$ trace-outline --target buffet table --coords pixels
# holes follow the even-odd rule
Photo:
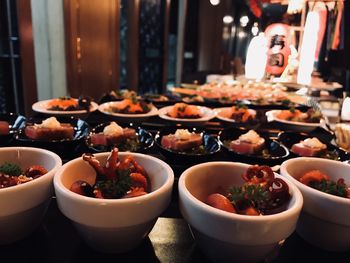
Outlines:
[[[186,222],[182,218],[178,205],[177,180],[183,171],[192,164],[184,165],[180,163],[171,162],[161,155],[155,146],[150,149],[146,153],[155,156],[168,162],[174,170],[175,178],[172,201],[167,209],[158,220],[152,231],[137,249],[125,254],[106,255],[94,251],[86,246],[71,223],[58,209],[55,198],[53,198],[44,221],[36,232],[26,239],[14,244],[0,247],[1,262],[203,262],[210,262],[197,247]],[[278,251],[266,258],[266,262],[292,262],[308,260],[319,262],[333,262],[346,261],[350,256],[350,252],[344,253],[334,253],[321,250],[310,245],[294,233],[281,245]],[[159,129],[172,124],[157,117],[153,117],[139,124],[154,135]],[[82,140],[73,152],[61,152],[60,155],[64,162],[77,157],[90,150]],[[114,118],[95,112],[87,116],[85,120],[92,127],[100,123],[109,121]],[[209,133],[217,135],[225,126],[218,119],[213,119],[204,126]],[[261,124],[259,129],[269,131],[272,137],[280,132],[279,125],[265,122]],[[221,151],[213,160],[227,161],[232,159]],[[18,142],[10,142],[10,145],[18,145]],[[324,132],[321,128],[317,132]]]

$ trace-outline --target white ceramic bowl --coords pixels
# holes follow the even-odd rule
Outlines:
[[[60,157],[54,153],[44,149],[25,147],[6,147],[0,149],[0,164],[7,162],[18,164],[23,170],[32,165],[41,165],[49,172],[44,175],[32,181],[6,188],[0,189],[0,244],[9,244],[24,238],[33,232],[40,224],[46,212],[53,193],[52,181],[55,173],[62,164]]]
[[[244,181],[241,176],[250,165],[241,163],[225,162],[209,162],[194,166],[184,171],[179,180],[179,196],[181,213],[190,226],[197,243],[203,252],[214,262],[261,261],[266,258],[278,248],[278,244],[292,234],[295,229],[298,217],[301,210],[303,201],[300,191],[286,179],[292,197],[285,211],[273,215],[257,216],[250,216],[231,213],[217,209],[208,205],[204,202],[209,194],[218,192],[218,189],[226,189],[230,186],[235,185],[243,185]]]
[[[339,197],[319,191],[299,182],[299,178],[306,172],[317,169],[327,174],[331,179],[335,181],[340,178],[344,178],[348,186],[350,183],[350,166],[346,163],[320,158],[311,158],[301,157],[285,161],[281,166],[281,174],[293,182],[300,190],[304,198],[304,204],[300,218],[297,225],[297,230],[298,234],[311,244],[329,251],[343,251],[350,250],[350,199]]]
[[[71,220],[82,237],[89,246],[98,251],[109,253],[117,253],[129,251],[138,245],[142,240],[150,232],[158,217],[167,207],[170,203],[174,176],[172,169],[164,162],[152,156],[136,153],[123,153],[119,153],[119,158],[123,159],[126,155],[132,155],[139,164],[144,167],[148,174],[152,190],[149,194],[137,197],[126,199],[99,199],[83,196],[75,193],[69,190],[72,183],[78,180],[84,180],[92,184],[96,174],[92,167],[81,158],[75,159],[65,164],[56,174],[54,181],[54,185],[59,208],[63,214]],[[94,154],[103,165],[110,153],[106,152],[104,153]]]

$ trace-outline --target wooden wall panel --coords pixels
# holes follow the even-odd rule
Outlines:
[[[24,0],[17,0],[17,13],[19,30],[20,46],[22,76],[23,93],[25,114],[28,115],[32,114],[31,105],[37,101],[37,90],[36,85],[35,64],[34,53],[33,32],[32,25],[31,8],[30,1]]]
[[[70,95],[76,97],[83,94],[90,96],[97,100],[105,92],[119,88],[119,32],[120,0],[114,0],[95,1],[73,0],[65,0],[65,27],[67,67],[67,84]]]
[[[222,18],[225,16],[226,7],[223,0],[220,4],[216,6],[211,5],[209,1],[199,1],[199,14],[200,20],[198,34],[198,57],[199,55],[198,64],[198,71],[211,71],[220,70],[221,66],[222,39],[223,27],[223,22]]]
[[[140,6],[140,0],[128,0],[127,13],[127,27],[128,25],[127,34],[127,40],[128,44],[127,53],[127,87],[128,89],[137,91],[139,84],[139,28]]]
[[[162,92],[165,93],[166,91],[168,79],[168,73],[169,53],[169,37],[170,17],[170,10],[171,0],[165,0],[165,6],[164,23],[164,27],[163,46],[163,57],[162,84]]]

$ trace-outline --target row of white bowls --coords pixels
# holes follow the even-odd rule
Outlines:
[[[207,196],[219,188],[243,184],[242,174],[249,165],[240,163],[218,162],[203,163],[189,168],[179,178],[179,194],[180,208],[184,218],[189,224],[199,246],[209,258],[217,262],[224,262],[233,258],[245,261],[260,260],[269,255],[279,244],[296,230],[306,240],[312,244],[327,250],[342,251],[350,249],[350,199],[338,197],[323,193],[301,184],[298,179],[304,172],[315,169],[319,169],[325,172],[334,180],[343,177],[348,182],[350,166],[339,162],[317,158],[296,158],[284,162],[281,167],[282,178],[288,183],[292,197],[286,210],[277,214],[256,217],[233,214],[208,206],[204,202]],[[10,147],[0,149],[0,164],[6,161],[16,163],[23,167],[35,164],[42,165],[49,170],[47,174],[30,182],[18,186],[0,189],[0,244],[9,244],[28,236],[41,223],[53,194],[54,186],[59,208],[63,214],[71,220],[87,244],[98,251],[115,253],[128,251],[136,247],[151,230],[158,217],[167,207],[170,202],[174,177],[172,169],[164,162],[154,157],[136,153],[120,153],[120,157],[130,154],[145,168],[150,177],[152,192],[146,195],[129,199],[108,200],[104,199],[96,199],[79,195],[70,191],[69,186],[78,179],[92,182],[95,176],[94,170],[80,157],[61,166],[61,159],[54,153],[39,148]],[[104,163],[109,153],[95,154],[101,162]]]

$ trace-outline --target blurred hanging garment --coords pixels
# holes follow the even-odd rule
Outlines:
[[[329,66],[328,58],[327,41],[327,37],[329,29],[330,13],[331,13],[329,10],[327,5],[325,5],[326,9],[326,15],[325,32],[320,49],[317,61],[318,61],[317,66],[317,71],[321,73],[322,76],[328,75],[330,69]]]
[[[340,42],[341,28],[341,21],[342,23],[344,13],[343,12],[343,3],[342,1],[338,1],[337,8],[337,16],[335,25],[335,29],[334,33],[333,40],[331,48],[333,50],[338,50]]]
[[[339,49],[342,50],[344,49],[345,39],[345,9],[343,4],[342,15],[340,30],[340,38]]]
[[[251,79],[257,79],[259,80],[263,78],[265,74],[265,70],[267,57],[267,42],[263,32],[262,34],[261,32],[258,36],[253,37],[248,47],[245,68],[245,74],[246,78]]]
[[[312,75],[314,65],[316,48],[317,44],[319,27],[320,23],[320,17],[318,11],[312,11],[307,14],[307,16],[304,31],[303,39],[301,48],[299,69],[298,72],[297,81],[299,84],[308,85],[311,83],[311,73]]]
[[[327,10],[326,5],[322,4],[324,3],[319,3],[320,5],[314,11],[318,13],[319,19],[319,29],[318,33],[317,40],[315,55],[315,61],[318,61],[319,55],[323,40],[325,37],[326,28],[327,20]]]

